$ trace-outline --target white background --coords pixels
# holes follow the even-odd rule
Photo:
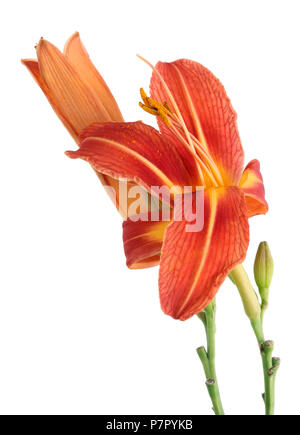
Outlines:
[[[169,61],[184,57],[199,61],[212,70],[223,82],[238,114],[239,128],[247,159],[258,158],[261,162],[270,210],[267,216],[251,219],[251,241],[246,266],[252,276],[252,264],[258,243],[266,239],[271,247],[276,264],[271,296],[271,306],[266,318],[266,337],[276,340],[276,352],[283,360],[277,380],[277,413],[282,414],[299,414],[299,311],[300,299],[299,276],[299,161],[300,155],[299,90],[299,1],[192,0],[178,1],[26,1],[3,2],[0,20],[1,44],[1,135],[0,174],[1,179],[0,300],[0,413],[5,413],[186,414],[209,414],[211,410],[200,362],[194,349],[205,342],[202,324],[197,317],[182,323],[166,316],[160,310],[157,284],[158,268],[140,271],[126,270],[122,244],[121,220],[89,166],[81,161],[73,161],[64,156],[64,150],[76,148],[73,141],[20,61],[21,57],[35,57],[34,44],[43,36],[62,48],[66,39],[77,29],[94,62],[112,89],[126,120],[142,119],[154,125],[154,120],[138,108],[139,86],[148,87],[151,71],[134,56],[138,52],[154,63],[159,60]],[[229,414],[263,414],[263,381],[257,345],[235,288],[229,280],[221,288],[218,297],[217,365],[225,410]]]

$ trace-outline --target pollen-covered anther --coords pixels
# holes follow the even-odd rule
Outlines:
[[[139,106],[145,111],[148,113],[152,114],[153,115],[158,116],[158,112],[157,109],[152,108],[140,102],[139,101]]]
[[[140,94],[142,99],[145,104],[145,105],[149,105],[149,99],[146,93],[143,88],[140,88]]]
[[[147,96],[147,95],[143,89],[141,87],[140,91],[141,97],[144,103],[144,104],[140,102],[139,105],[142,109],[151,114],[160,117],[163,122],[170,127],[171,123],[168,117],[172,114],[169,108],[166,103],[162,104],[151,98]]]

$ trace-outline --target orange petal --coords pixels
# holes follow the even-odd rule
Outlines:
[[[158,62],[156,68],[165,81],[173,96],[189,131],[197,138],[208,151],[219,168],[225,185],[237,185],[242,174],[244,155],[236,123],[236,114],[222,84],[211,72],[200,64],[189,60],[182,59],[169,63]],[[151,94],[154,99],[162,102],[166,101],[173,112],[174,108],[157,74],[154,71],[151,81]],[[160,127],[165,132],[168,128],[160,123]]]
[[[78,32],[76,32],[67,42],[64,49],[64,53],[80,77],[90,88],[96,96],[96,98],[102,102],[109,116],[111,121],[123,121],[123,118],[119,108],[113,96],[105,82],[91,61],[89,56],[83,44],[82,43]]]
[[[164,137],[155,129],[140,122],[134,123],[114,123],[96,124],[85,130],[81,137],[83,140],[78,151],[65,153],[72,158],[81,158],[87,161],[98,171],[109,175],[115,178],[124,178],[137,183],[150,190],[152,186],[165,186],[169,188],[176,186],[196,186],[200,183],[195,161],[184,147],[173,148]]]
[[[27,68],[34,78],[42,90],[55,111],[69,132],[76,141],[78,141],[78,134],[75,129],[71,124],[64,116],[59,107],[56,103],[48,86],[40,73],[38,61],[34,59],[23,59],[22,62]],[[107,175],[96,172],[99,179],[104,186],[112,187],[114,192],[116,192],[116,195],[113,195],[111,190],[107,191],[111,198],[116,204],[118,210],[124,219],[127,219],[128,215],[127,207],[125,207],[122,203],[118,201],[119,195],[118,195],[120,184],[119,180],[115,180]],[[135,200],[128,198],[127,202],[128,208],[131,203]],[[134,185],[131,183],[127,183],[127,191]]]
[[[185,320],[202,311],[214,298],[220,286],[232,269],[237,265],[242,262],[245,257],[249,241],[249,233],[247,213],[247,208],[243,192],[238,187],[230,187],[226,188],[210,188],[205,191],[204,200],[204,226],[201,232],[186,232],[187,220],[174,221],[166,228],[161,257],[159,283],[161,305],[164,312],[176,319]]]
[[[65,43],[64,53],[69,61],[73,66],[83,81],[86,83],[96,96],[103,104],[110,117],[110,120],[122,122],[123,118],[119,108],[110,90],[92,62],[81,40],[78,31]],[[116,194],[113,200],[116,200],[116,205],[123,218],[127,219],[128,212],[127,208],[124,207],[119,200],[118,202],[120,182],[107,175],[98,173],[98,176],[103,184],[112,187]],[[133,187],[134,183],[127,183],[127,192]],[[128,198],[127,202],[128,208],[135,199]]]
[[[63,123],[64,125],[75,140],[77,139],[77,134],[74,127],[64,115],[61,111],[60,106],[56,104],[56,102],[48,86],[40,73],[38,61],[33,59],[23,59],[22,62],[27,68],[34,78],[47,98],[51,105],[54,110]]]
[[[248,216],[251,217],[256,215],[263,214],[267,213],[268,209],[268,205],[265,199],[265,191],[264,187],[263,180],[260,170],[260,164],[258,160],[252,160],[245,169],[240,182],[239,187],[244,191],[247,204],[248,208]]]
[[[110,118],[106,110],[100,100],[96,98],[94,93],[89,87],[81,78],[75,69],[63,54],[52,44],[42,39],[37,46],[37,53],[40,72],[46,84],[49,89],[54,102],[59,111],[63,116],[73,127],[77,135],[86,127],[92,123],[108,121]]]
[[[161,248],[166,227],[169,225],[170,221],[151,221],[151,213],[144,213],[134,217],[134,222],[131,218],[123,222],[123,235],[124,249],[127,261],[126,264],[131,269],[137,269],[153,267],[159,264]]]

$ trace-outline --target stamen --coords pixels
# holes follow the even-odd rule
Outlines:
[[[202,159],[204,159],[209,166],[212,172],[220,185],[224,184],[222,176],[217,166],[212,158],[205,148],[204,149],[201,143],[194,135],[190,133],[192,139],[197,153]],[[182,129],[182,127],[174,115],[174,124],[177,128]]]
[[[213,186],[223,185],[222,177],[216,165],[208,151],[204,136],[202,133],[203,145],[195,136],[191,134],[187,128],[182,115],[172,94],[162,76],[152,64],[141,56],[136,55],[149,66],[158,77],[167,94],[171,103],[174,108],[175,113],[172,112],[166,101],[162,104],[147,96],[147,95],[143,89],[140,89],[141,97],[145,104],[139,103],[140,106],[147,112],[155,116],[159,116],[164,123],[169,127],[173,133],[193,155],[196,161],[201,182],[205,185],[202,168],[210,180]],[[184,135],[183,137],[180,131],[181,129]]]
[[[148,113],[153,115],[156,116],[158,115],[157,109],[152,108],[140,102],[139,101],[139,106],[145,111]]]
[[[151,106],[155,108],[159,111],[164,112],[162,113],[168,114],[169,112],[167,108],[166,110],[166,107],[160,103],[155,100],[151,99],[153,98],[148,98],[150,105]]]
[[[147,95],[143,89],[142,87],[140,90],[141,97],[145,104],[144,104],[140,102],[139,106],[148,113],[160,117],[163,122],[168,126],[172,125],[171,124],[170,119],[169,121],[168,116],[172,113],[165,106],[149,97]]]
[[[172,123],[171,128],[171,130],[176,137],[186,146],[189,152],[193,154],[193,156],[196,160],[196,162],[199,172],[202,183],[203,183],[204,186],[205,184],[202,168],[203,169],[214,187],[218,187],[219,185],[210,169],[196,152],[195,154],[188,145],[184,138],[175,126]]]
[[[202,183],[205,184],[202,168],[210,179],[213,185],[217,186],[218,184],[214,176],[210,167],[205,163],[209,163],[209,156],[207,156],[206,151],[201,148],[201,144],[197,144],[193,135],[191,135],[193,140],[193,144],[194,148],[192,149],[182,135],[179,129],[182,129],[182,126],[178,123],[178,119],[176,115],[171,112],[167,104],[167,103],[162,104],[151,98],[147,96],[146,92],[141,87],[140,91],[141,97],[145,104],[139,102],[139,106],[145,111],[150,114],[160,117],[163,122],[168,126],[169,126],[174,135],[178,138],[188,150],[188,151],[192,153],[194,158],[196,159],[196,163],[200,177]],[[172,118],[172,123],[170,120],[168,117]],[[198,154],[200,149],[200,155]]]
[[[182,116],[175,100],[172,94],[165,81],[161,75],[157,70],[151,63],[141,56],[137,54],[137,57],[147,64],[157,75],[163,86],[174,108],[175,112],[180,120],[180,122],[187,138],[189,144],[192,149],[194,150],[193,144],[190,137],[189,132],[185,124],[184,120]]]
[[[146,93],[143,88],[140,88],[140,94],[143,101],[144,101],[145,105],[149,106],[149,99]]]

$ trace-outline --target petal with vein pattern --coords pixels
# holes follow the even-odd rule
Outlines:
[[[91,62],[79,38],[79,34],[74,34],[69,40],[66,45],[65,51],[66,50],[70,61],[71,59],[75,68],[78,64],[78,67],[83,74],[85,68],[89,77],[90,87],[94,86],[93,90],[97,95],[98,100],[101,97],[100,92],[104,92],[107,102],[110,91],[105,90],[105,83]],[[61,110],[61,105],[57,104],[48,86],[40,72],[38,60],[34,59],[23,59],[22,62],[29,71],[44,93],[54,110],[76,142],[78,142],[78,132],[71,123],[69,119],[66,118]],[[128,216],[128,210],[118,201],[120,182],[107,175],[96,172],[99,179],[104,186],[110,187],[114,190],[106,190],[111,198],[116,204],[118,210],[125,220]],[[115,102],[114,111],[115,120],[122,121],[122,116],[118,112],[117,105]],[[98,85],[96,82],[96,78],[93,82],[92,77],[96,76],[98,73]],[[127,188],[129,189],[134,185],[131,183],[127,183]],[[128,207],[133,200],[128,198]],[[84,81],[87,83],[87,76]],[[114,191],[116,195],[113,194]]]
[[[175,186],[199,186],[199,177],[195,161],[190,153],[180,144],[175,148],[155,129],[140,122],[132,123],[113,123],[95,124],[84,131],[81,137],[82,141],[78,151],[70,151],[65,154],[72,158],[81,158],[87,161],[98,171],[109,175],[115,178],[125,178],[143,186],[150,191],[153,186],[164,186],[171,188]]]
[[[220,170],[225,186],[237,185],[242,174],[244,155],[236,123],[237,117],[223,86],[217,78],[206,68],[197,62],[183,59],[168,63],[158,62],[156,68],[165,81],[173,96],[189,131],[200,140],[202,144],[208,151]],[[150,88],[152,97],[161,102],[166,101],[173,112],[173,105],[155,71],[152,76]],[[160,127],[168,135],[167,127],[160,123]]]
[[[71,123],[70,120],[65,117],[63,113],[59,104],[55,100],[48,86],[42,76],[40,72],[38,61],[33,59],[22,59],[22,62],[26,67],[32,75],[35,80],[47,98],[53,109],[58,116],[60,118],[64,125],[75,140],[77,140],[77,135],[76,131],[74,127]]]
[[[89,87],[81,78],[74,67],[58,49],[48,41],[41,39],[37,47],[37,54],[40,72],[45,82],[58,109],[73,127],[78,135],[86,127],[95,122],[103,122],[111,120],[101,101],[100,101]]]
[[[123,222],[123,235],[124,249],[127,261],[126,264],[131,269],[138,269],[152,267],[158,265],[160,260],[160,254],[165,231],[166,227],[169,225],[170,221],[162,221],[164,220],[154,221],[151,220],[151,213],[145,213],[134,217],[135,221],[128,219]],[[138,217],[140,220],[135,219]]]
[[[159,280],[159,285],[161,305],[164,312],[176,319],[185,320],[202,311],[214,298],[220,286],[233,268],[244,260],[249,242],[249,232],[246,202],[242,190],[236,187],[210,189],[205,190],[204,205],[204,226],[201,232],[186,232],[186,223],[190,220],[187,215],[186,220],[172,222],[166,229],[161,256]]]
[[[111,121],[123,121],[123,118],[119,108],[110,90],[90,59],[90,58],[81,40],[78,32],[74,33],[65,44],[64,53],[80,77],[89,87],[95,94],[97,99],[101,101],[109,115]]]

